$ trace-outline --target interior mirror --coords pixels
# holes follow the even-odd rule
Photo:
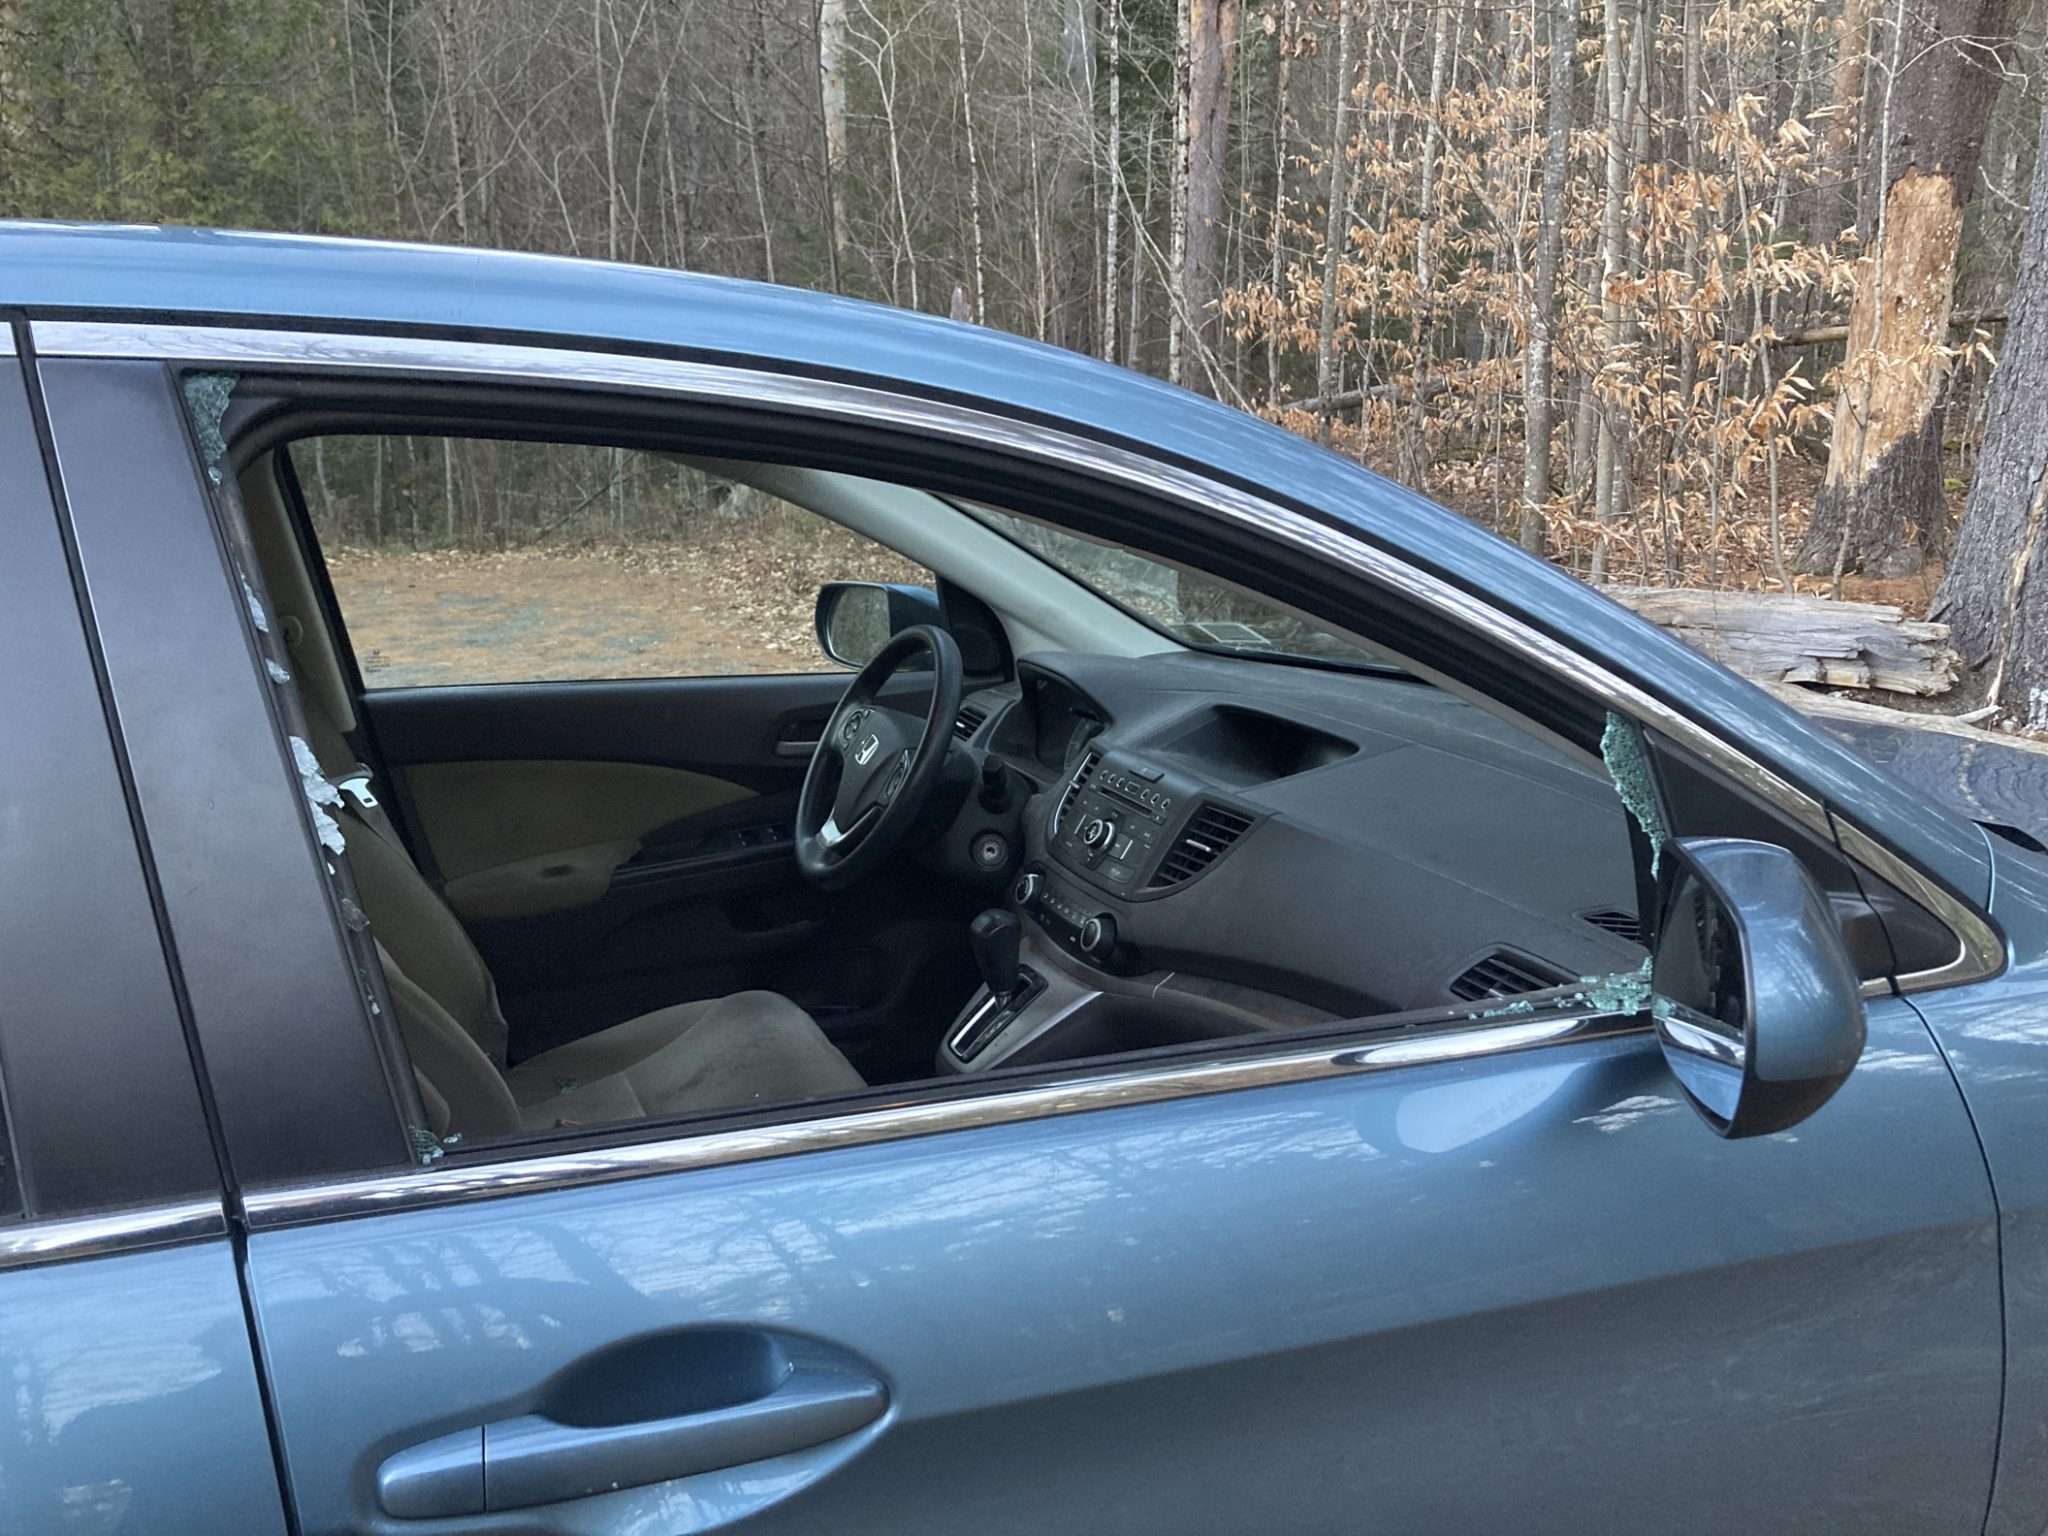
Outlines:
[[[941,625],[943,615],[936,595],[929,590],[908,585],[862,582],[834,582],[823,585],[817,600],[815,620],[820,647],[830,660],[858,669],[872,659],[896,632],[920,624]]]
[[[1860,983],[1826,899],[1797,857],[1779,846],[1750,840],[1705,838],[1674,841],[1664,846],[1659,888],[1660,914],[1652,971],[1653,1015],[1665,1058],[1694,1107],[1718,1133],[1730,1139],[1775,1133],[1808,1118],[1834,1094],[1862,1054],[1866,1030]]]

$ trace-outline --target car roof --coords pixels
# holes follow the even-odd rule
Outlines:
[[[1745,739],[1816,796],[1855,810],[1884,828],[1888,840],[1935,868],[1966,866],[1988,885],[1989,861],[1979,830],[1949,812],[1931,821],[1928,801],[1892,781],[1784,705],[1560,570],[1454,513],[1281,427],[1149,377],[1044,343],[923,313],[747,280],[562,257],[315,236],[140,226],[0,221],[0,306],[96,317],[411,331],[557,345],[606,345],[885,385],[927,395],[965,399],[1132,446],[1341,522],[1580,650],[1590,648],[1638,685]]]

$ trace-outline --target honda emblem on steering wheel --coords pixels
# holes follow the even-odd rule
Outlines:
[[[855,763],[859,766],[866,766],[874,757],[879,746],[879,737],[871,734],[855,754]]]

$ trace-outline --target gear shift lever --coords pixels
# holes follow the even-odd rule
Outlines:
[[[970,925],[970,939],[975,959],[985,984],[997,1001],[1006,1001],[1016,993],[1018,985],[1021,926],[1017,917],[1008,911],[997,908],[982,911]]]

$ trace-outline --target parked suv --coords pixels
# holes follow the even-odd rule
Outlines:
[[[1889,781],[1791,711],[1558,571],[1371,474],[1250,417],[1079,357],[966,326],[769,288],[567,261],[271,237],[25,225],[0,228],[0,925],[0,1530],[28,1533],[774,1532],[2037,1531],[2048,1523],[2048,981],[2048,860]]]

